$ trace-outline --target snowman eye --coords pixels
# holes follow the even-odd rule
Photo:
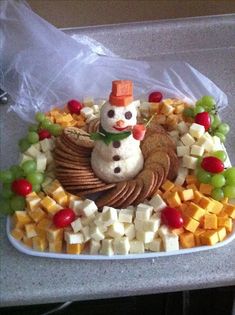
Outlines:
[[[107,112],[107,116],[110,118],[113,118],[115,114],[114,110],[110,110]]]
[[[132,118],[132,113],[129,111],[125,113],[125,118],[129,120],[130,119]]]

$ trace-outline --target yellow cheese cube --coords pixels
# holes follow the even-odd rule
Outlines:
[[[198,182],[197,177],[194,175],[187,175],[186,178],[186,182],[188,185],[193,184],[197,184]]]
[[[223,204],[226,203],[228,203],[229,199],[228,197],[224,197],[221,201]]]
[[[36,225],[35,223],[29,223],[31,224],[26,224],[25,227],[26,236],[27,238],[31,238],[35,236],[37,236]]]
[[[55,200],[48,196],[44,197],[41,201],[41,205],[46,211],[50,213],[51,212],[50,209],[56,204]]]
[[[25,236],[23,236],[23,240],[22,240],[24,244],[28,247],[32,248],[33,244],[32,238],[29,238]]]
[[[230,218],[231,217],[233,219],[235,219],[235,205],[226,203],[224,203],[224,208],[223,208]]]
[[[52,220],[48,218],[43,218],[37,225],[38,227],[45,230],[51,226],[52,224]]]
[[[160,103],[150,103],[150,109],[149,107],[150,113],[150,115],[152,115],[156,113],[158,114],[160,112],[162,104]]]
[[[182,103],[181,105],[177,105],[175,108],[174,113],[177,114],[182,113],[183,112],[185,107],[184,106]]]
[[[52,196],[55,201],[62,206],[65,207],[67,206],[68,198],[68,197],[64,190],[60,191],[58,191],[58,189],[52,193]]]
[[[168,203],[170,207],[179,207],[181,204],[181,200],[178,192],[173,192],[167,199],[167,203]]]
[[[195,241],[194,234],[191,232],[185,232],[179,235],[180,244],[182,248],[190,248],[195,247],[196,243],[195,245]]]
[[[32,238],[33,244],[33,248],[38,251],[44,251],[46,250],[48,246],[48,242],[47,241],[44,237],[36,236]]]
[[[50,227],[51,228],[47,228],[47,237],[48,241],[52,242],[53,241],[58,241],[63,239],[63,230],[62,228]]]
[[[68,193],[67,192],[68,202],[67,200],[68,204],[69,205],[71,201],[76,200],[81,200],[81,197]]]
[[[16,222],[14,226],[16,229],[22,229],[23,231],[24,227],[24,224],[21,222]]]
[[[35,208],[34,211],[28,211],[29,216],[33,219],[33,221],[37,223],[38,222],[42,220],[46,215],[46,214],[39,206],[36,210]]]
[[[197,189],[195,192],[194,190],[194,202],[197,204],[199,204],[201,199],[203,196]]]
[[[26,211],[15,211],[14,215],[14,219],[15,223],[19,222],[23,224],[26,224],[32,222],[31,218],[30,217],[27,213]]]
[[[199,187],[199,191],[203,194],[207,195],[211,195],[211,190],[212,192],[213,186],[209,184],[207,184],[201,183]]]
[[[24,235],[24,234],[23,230],[15,228],[11,231],[11,234],[14,238],[18,240],[22,240],[22,239]]]
[[[180,192],[184,190],[184,188],[183,187],[179,185],[175,185],[171,190],[171,192]]]
[[[183,213],[184,227],[185,229],[190,232],[194,233],[197,228],[198,228],[199,224],[200,223],[196,220],[184,214]]]
[[[211,208],[209,207],[213,207],[213,201],[207,197],[203,195],[202,196],[199,202],[199,206],[204,209],[208,209],[208,207]]]
[[[41,191],[38,193],[39,198],[43,199],[45,197],[45,193]]]
[[[182,227],[180,228],[176,228],[171,230],[171,232],[177,235],[179,235],[185,232],[184,228]]]
[[[160,187],[165,191],[169,191],[170,190],[175,186],[174,183],[170,182],[172,181],[166,180],[162,186]]]
[[[172,192],[168,190],[169,191],[165,191],[162,195],[162,198],[166,200],[168,198],[172,195]]]
[[[196,246],[200,246],[202,245],[200,239],[200,235],[205,232],[205,230],[200,228],[197,228],[195,232],[194,233],[195,242]]]
[[[67,242],[66,249],[67,253],[70,254],[80,254],[82,251],[84,247],[84,245],[82,244],[68,244]]]
[[[223,208],[223,204],[220,202],[216,200],[210,198],[213,203],[212,202],[211,207],[208,207],[207,210],[212,213],[214,213],[218,215],[222,210]]]
[[[214,245],[219,241],[219,237],[217,231],[215,230],[209,230],[211,231],[206,231],[200,235],[200,240],[202,245]]]
[[[185,187],[188,189],[192,189],[194,192],[198,190],[198,187],[194,184],[190,184]]]
[[[50,215],[54,215],[56,213],[60,210],[64,208],[60,205],[56,203],[55,205],[54,203],[54,205],[50,207],[49,211],[48,211]]]
[[[34,194],[37,196],[33,197],[27,197],[26,200],[27,208],[31,210],[32,211],[33,211],[39,207],[40,206],[41,198],[39,198],[36,194],[36,193]]]
[[[62,247],[63,243],[62,240],[57,240],[59,241],[53,241],[49,242],[49,251],[52,252],[61,253],[62,251]]]
[[[46,238],[47,234],[47,230],[38,226],[36,226],[37,237],[38,235],[41,239],[42,238],[46,239],[47,237]]]
[[[207,229],[217,229],[217,218],[216,214],[210,213],[206,213],[204,217],[204,228]]]
[[[217,217],[218,228],[219,227],[225,227],[227,232],[229,233],[232,232],[232,219],[228,217],[229,218],[223,217]]]
[[[193,218],[198,221],[200,221],[205,214],[206,211],[197,205],[195,203],[191,202],[186,210],[186,212],[185,212],[188,216]]]
[[[50,195],[59,187],[61,187],[61,185],[59,181],[58,180],[54,180],[54,181],[45,187],[44,190],[46,194]]]
[[[221,227],[217,229],[218,237],[219,237],[219,241],[223,241],[225,238],[227,233],[226,232],[226,228],[225,227]]]
[[[187,190],[183,190],[181,193],[180,191],[180,196],[183,202],[184,201],[188,201],[194,199],[194,193],[193,189],[186,189]]]

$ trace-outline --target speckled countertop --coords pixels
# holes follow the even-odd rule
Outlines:
[[[32,257],[22,254],[12,247],[7,239],[5,229],[5,221],[1,220],[0,249],[0,261],[1,305],[5,306],[106,298],[182,290],[231,285],[235,285],[235,241],[221,248],[190,254],[152,259],[148,259],[120,261],[95,261],[61,260]],[[96,39],[121,56],[136,58],[148,58],[154,60],[185,60],[211,79],[227,94],[230,106],[221,113],[222,118],[229,122],[232,130],[227,141],[227,148],[233,164],[235,164],[235,77],[234,73],[235,63],[235,15],[222,16],[144,23],[138,23],[107,27],[75,29],[70,30],[69,34],[80,33],[88,35]],[[8,167],[17,161],[17,141],[24,132],[26,128],[23,122],[18,119],[14,113],[7,113],[7,106],[1,106],[0,111],[0,155],[0,168]]]

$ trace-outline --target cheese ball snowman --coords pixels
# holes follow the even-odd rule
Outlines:
[[[145,128],[137,128],[144,126],[140,125],[136,125],[137,121],[137,111],[135,103],[133,100],[133,86],[132,81],[124,80],[112,81],[112,91],[109,98],[109,101],[102,106],[100,114],[100,129],[98,133],[92,135],[92,137],[95,141],[95,143],[91,158],[91,165],[94,172],[98,177],[108,183],[118,182],[130,179],[134,177],[142,170],[144,161],[140,146],[140,139],[143,139]]]

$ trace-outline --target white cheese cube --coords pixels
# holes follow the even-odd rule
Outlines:
[[[153,206],[142,203],[138,205],[136,211],[136,219],[141,220],[146,220],[150,219],[151,215],[152,215],[153,207]]]
[[[188,133],[184,134],[181,138],[181,140],[185,146],[190,146],[195,143],[195,141],[193,137]]]
[[[93,112],[96,114],[100,112],[100,110],[99,106],[95,104],[95,105],[92,106]]]
[[[114,239],[113,244],[114,253],[117,254],[123,255],[127,255],[129,253],[130,247],[129,239],[126,237],[122,237],[119,239]]]
[[[158,231],[158,233],[161,237],[162,238],[167,235],[171,233],[170,229],[165,225],[161,225]]]
[[[88,217],[84,217],[86,216],[81,217],[81,222],[83,226],[86,226],[92,223],[93,223],[93,222],[95,219],[95,214],[92,215]]]
[[[145,252],[144,243],[140,241],[136,240],[132,240],[131,242],[130,240],[130,253],[133,254],[140,254]]]
[[[44,172],[46,168],[47,163],[47,159],[45,155],[46,154],[40,153],[39,153],[36,158],[37,170],[39,172]]]
[[[78,203],[76,209],[77,210],[78,208],[78,214],[83,215],[87,217],[88,217],[94,214],[98,209],[94,201],[89,199],[85,199],[82,203],[83,204]]]
[[[25,154],[32,157],[32,158],[36,158],[39,153],[40,155],[40,151],[36,149],[32,144],[24,153]]]
[[[153,208],[155,212],[160,211],[166,207],[167,206],[166,204],[159,194],[157,194],[153,196],[149,202],[150,205],[154,207]]]
[[[142,220],[140,220],[136,218],[134,221],[135,230],[137,230],[135,231],[139,230],[143,231],[143,227],[144,221]]]
[[[157,232],[160,226],[161,221],[160,217],[156,217],[152,216],[149,220],[145,221],[143,221],[143,230],[146,231]]]
[[[197,139],[199,139],[205,132],[205,127],[196,123],[194,123],[190,126],[189,130],[189,134],[190,132],[191,136]]]
[[[183,121],[181,121],[177,126],[180,133],[180,134],[184,134],[188,132],[188,128],[187,124]]]
[[[177,146],[177,156],[179,157],[183,157],[185,155],[189,155],[190,153],[190,147],[188,146]]]
[[[134,239],[135,237],[135,225],[132,223],[127,223],[125,224],[124,225],[124,232],[125,236],[127,236],[129,240],[130,241]]]
[[[81,115],[86,118],[90,117],[94,112],[92,108],[90,107],[83,107],[80,112]]]
[[[102,215],[102,219],[103,223],[105,226],[109,226],[111,225],[118,220],[117,211],[115,208],[109,207],[104,207],[103,210]]]
[[[197,158],[191,156],[185,155],[182,160],[182,166],[187,168],[190,169],[196,169],[197,163]]]
[[[51,151],[48,151],[44,153],[46,157],[47,161],[47,164],[52,164],[53,161],[54,163],[54,159],[52,154]]]
[[[90,244],[90,254],[94,255],[98,254],[101,247],[101,245],[99,241],[95,241],[94,239],[91,239]]]
[[[90,96],[85,97],[83,99],[83,103],[85,107],[90,107],[94,105],[94,98]]]
[[[201,145],[203,145],[207,140],[211,140],[212,143],[213,141],[213,140],[211,136],[211,135],[207,132],[205,133],[197,140],[196,144],[200,146]]]
[[[129,209],[134,211],[135,209],[135,207],[131,205],[129,206],[125,209]]]
[[[69,207],[73,209],[76,214],[80,215],[81,210],[80,210],[81,208],[79,207],[83,204],[83,200],[71,200],[69,204]]]
[[[76,220],[71,223],[72,228],[75,233],[80,231],[82,229],[82,225],[81,220],[82,219],[78,218]]]
[[[118,215],[119,222],[126,223],[132,223],[133,220],[134,210],[130,209],[121,209],[119,212],[119,217]]]
[[[65,232],[64,234],[65,238],[65,241],[69,244],[82,244],[84,242],[84,238],[82,233]]]
[[[108,231],[108,235],[114,238],[119,238],[124,235],[125,231],[124,228],[124,224],[117,221],[118,222],[114,222],[110,227],[109,225]]]
[[[20,157],[19,162],[20,160],[20,165],[22,165],[25,161],[34,159],[30,156],[26,154],[21,154]]]
[[[163,243],[164,250],[168,252],[168,251],[172,251],[179,250],[179,239],[178,235],[177,235],[173,233],[169,233],[171,234],[164,235],[162,239]]]
[[[36,150],[41,151],[41,148],[40,141],[32,145]]]
[[[98,226],[103,226],[104,225],[102,219],[102,213],[101,212],[97,212],[95,215],[93,223]]]
[[[155,239],[151,242],[149,244],[149,250],[155,252],[160,252],[161,250],[162,242],[161,238],[157,238]]]
[[[142,242],[146,243],[150,243],[154,238],[155,234],[154,232],[146,231],[137,230],[136,233],[136,239]]]
[[[51,139],[46,138],[40,141],[41,149],[44,153],[50,151],[52,151],[54,148],[55,147],[54,140],[50,138]]]
[[[82,233],[84,238],[84,242],[86,242],[91,239],[90,230],[89,226],[84,226],[86,227],[82,227],[81,230]]]
[[[214,151],[214,144],[212,140],[211,139],[207,139],[202,145],[202,146],[206,152],[209,152]]]
[[[89,115],[86,120],[87,124],[88,123],[97,118],[97,116],[93,114],[91,115]]]
[[[199,146],[194,144],[194,145],[191,146],[191,150],[190,154],[192,155],[199,156],[203,156],[204,152],[204,148],[203,146]],[[189,155],[188,153],[187,155]]]
[[[212,138],[213,144],[214,142],[213,151],[224,150],[223,146],[222,146],[220,138],[216,136],[213,136]]]
[[[100,228],[96,226],[91,226],[90,228],[90,232],[91,238],[97,241],[103,240],[105,236],[104,235]]]
[[[101,245],[100,254],[105,255],[106,255],[110,256],[114,254],[113,247],[113,240],[111,239],[104,239],[103,241],[102,239]]]

